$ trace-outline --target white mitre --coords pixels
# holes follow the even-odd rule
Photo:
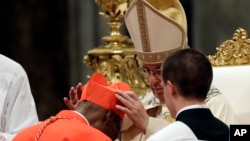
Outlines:
[[[168,55],[177,50],[189,47],[188,46],[187,41],[187,24],[185,12],[182,6],[178,0],[134,0],[129,6],[124,18],[126,26],[133,42],[135,47],[136,52],[140,61],[145,64],[149,64],[162,63]]]

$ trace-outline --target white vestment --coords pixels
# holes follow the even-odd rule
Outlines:
[[[31,91],[28,78],[26,73],[21,65],[14,61],[0,54],[0,111],[0,141],[11,141],[11,140],[15,134],[26,127],[36,123],[38,123],[38,117],[33,97]]]
[[[178,121],[175,122],[163,128],[148,138],[147,141],[196,141],[198,140],[195,135],[192,131],[187,125],[182,122]]]
[[[139,97],[144,106],[147,111],[153,110],[155,111],[151,117],[149,118],[149,122],[146,130],[146,134],[144,134],[137,129],[135,125],[125,116],[124,121],[122,125],[121,136],[121,141],[145,141],[148,137],[166,126],[174,121],[171,117],[169,112],[165,104],[160,104],[159,100],[153,95],[152,91],[150,91]],[[209,92],[206,100],[206,104],[211,111],[214,115],[216,117],[228,125],[233,122],[233,110],[230,104],[226,98],[223,95],[216,87],[212,85]]]
[[[208,109],[207,105],[191,105],[184,107],[177,112],[176,119],[177,121],[161,129],[152,135],[146,140],[149,141],[166,141],[164,140],[171,141],[196,141],[200,140],[227,141],[229,140],[229,127],[224,123],[213,116],[212,112]]]

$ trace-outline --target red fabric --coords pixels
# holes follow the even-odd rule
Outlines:
[[[124,113],[119,110],[115,108],[116,103],[117,104],[121,105],[121,104],[117,99],[115,96],[116,90],[128,91],[130,90],[130,86],[127,83],[121,82],[109,85],[108,82],[105,77],[102,73],[96,72],[91,77],[88,82],[85,86],[80,100],[86,100],[94,103],[98,105],[104,107],[102,108],[108,109],[113,111],[117,114],[123,119],[124,115]]]
[[[48,119],[36,125],[29,127],[25,129],[19,133],[14,137],[13,141],[35,141],[35,138],[39,133],[45,123],[49,123],[47,125],[41,133],[41,135],[39,139],[39,141],[111,141],[111,139],[103,133],[87,124],[87,123],[83,117],[73,111],[68,110],[64,110],[60,112],[53,118],[49,119]],[[52,120],[51,123],[47,121]]]

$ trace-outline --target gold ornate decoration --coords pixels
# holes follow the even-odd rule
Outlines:
[[[131,86],[133,91],[134,91],[139,95],[145,92],[149,88],[146,84],[146,81],[140,73],[139,68],[139,62],[137,58],[136,59],[135,49],[132,42],[129,37],[125,36],[120,33],[120,28],[122,24],[120,21],[122,17],[123,18],[128,6],[129,0],[95,0],[96,4],[100,6],[102,10],[99,14],[111,20],[108,24],[110,28],[110,35],[102,37],[102,40],[105,44],[93,49],[88,51],[87,55],[84,56],[84,62],[87,66],[91,68],[93,72],[99,71],[103,73],[109,82],[114,83],[122,81],[127,82]]]
[[[224,42],[218,47],[215,49],[217,50],[215,55],[209,55],[208,58],[214,67],[215,66],[236,65],[250,64],[250,39],[248,39],[248,36],[246,30],[242,28],[238,28],[233,35],[233,38]]]

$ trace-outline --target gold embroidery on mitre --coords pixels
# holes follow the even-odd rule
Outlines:
[[[141,42],[143,51],[148,52],[152,51],[151,50],[150,46],[148,45],[150,45],[148,32],[147,27],[147,23],[144,21],[146,21],[145,10],[143,7],[143,4],[145,4],[141,1],[137,1],[136,6],[137,13],[138,17],[139,29],[141,38]]]
[[[156,12],[154,8],[149,6],[142,1],[143,0],[139,0],[135,3],[134,3],[136,7],[138,18],[139,28],[141,39],[142,51],[145,52],[149,52],[153,51],[151,49],[149,37],[149,33],[147,24],[147,20],[145,10],[146,7],[150,9],[152,10],[150,11],[155,11],[155,15],[156,14],[160,17],[161,17],[170,23],[171,23],[177,27],[178,28],[179,28],[182,33],[182,35],[180,43],[181,48],[186,48],[186,21],[185,18],[184,18],[183,18],[185,22],[184,22],[185,24],[183,24],[179,25],[181,24],[177,22],[174,16],[167,16],[160,12]],[[184,30],[183,28],[183,25],[185,26]],[[175,49],[179,49],[178,47]],[[156,57],[151,57],[154,58]],[[185,15],[183,16],[185,17]]]
[[[182,47],[180,47],[170,50],[158,52],[140,52],[136,51],[138,56],[138,57],[142,63],[149,63],[147,64],[154,63],[160,63],[164,61],[169,55],[178,50],[182,49]]]

